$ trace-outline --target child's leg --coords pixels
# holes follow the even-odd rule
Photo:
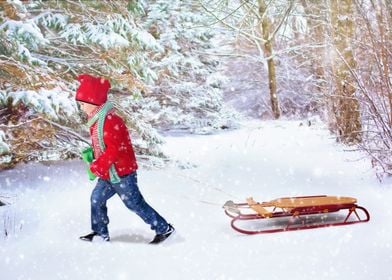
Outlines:
[[[100,179],[99,178],[98,182],[91,195],[91,224],[92,230],[102,236],[108,236],[108,230],[107,226],[109,222],[109,219],[107,215],[107,210],[106,203],[108,199],[112,197],[115,193],[115,191],[109,183],[104,180]]]
[[[136,172],[135,172],[123,178],[122,178],[120,183],[111,185],[114,187],[117,193],[128,208],[133,211],[144,220],[144,222],[150,225],[152,230],[154,230],[158,234],[165,232],[168,228],[168,224],[165,219],[158,214],[149,204],[147,204],[139,190],[137,183],[137,176]]]

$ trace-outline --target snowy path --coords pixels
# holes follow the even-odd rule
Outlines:
[[[246,123],[242,129],[217,135],[168,137],[165,149],[178,162],[162,170],[139,170],[139,185],[147,200],[177,228],[177,234],[161,246],[145,245],[154,236],[147,226],[123,206],[117,196],[109,201],[110,229],[112,240],[109,244],[97,243],[91,244],[78,241],[78,235],[89,232],[89,196],[93,186],[87,179],[81,161],[65,162],[49,166],[32,164],[0,172],[0,194],[17,195],[12,206],[1,209],[0,218],[7,212],[15,216],[16,227],[23,223],[22,229],[6,239],[0,239],[0,279],[12,280],[21,279],[45,280],[68,279],[295,279],[392,279],[392,273],[389,266],[392,262],[392,189],[391,185],[379,185],[366,161],[354,161],[359,154],[343,152],[343,148],[335,143],[326,130],[316,126],[299,126],[298,122]],[[360,204],[369,209],[371,222],[358,225],[265,235],[245,236],[233,231],[220,206],[227,200],[242,200],[251,195],[257,200],[264,201],[284,196],[313,195],[319,194],[343,195],[357,197]]]

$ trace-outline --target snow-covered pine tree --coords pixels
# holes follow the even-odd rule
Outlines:
[[[218,70],[219,62],[218,57],[210,55],[217,46],[217,32],[207,24],[212,20],[196,1],[183,1],[175,0],[171,1],[158,0],[149,2],[146,8],[146,16],[143,24],[155,38],[164,48],[164,52],[151,56],[152,68],[157,74],[157,82],[151,87],[152,91],[141,101],[149,103],[150,121],[163,129],[171,128],[188,129],[194,132],[205,133],[213,129],[231,126],[235,113],[223,105],[222,86],[227,80]]]
[[[124,99],[139,95],[143,90],[145,82],[151,82],[155,77],[154,72],[149,68],[147,63],[150,53],[159,53],[162,49],[153,36],[138,26],[135,18],[140,16],[140,2],[133,5],[131,1],[24,1],[13,0],[0,2],[0,73],[0,94],[1,130],[7,136],[2,138],[2,152],[8,156],[2,158],[2,166],[22,160],[65,157],[78,154],[78,147],[84,139],[77,134],[84,131],[80,124],[80,117],[72,94],[78,85],[74,78],[79,74],[85,72],[106,77],[111,80],[115,92],[125,92]],[[154,131],[142,117],[133,121],[139,126],[146,128],[141,135],[145,140],[147,146],[155,144],[147,141],[158,141],[156,137],[149,137]]]
[[[155,129],[184,128],[203,131],[229,126],[234,113],[223,106],[221,88],[225,79],[217,70],[218,60],[206,54],[215,47],[214,40],[216,33],[205,24],[209,21],[195,1],[96,1],[28,1],[10,0],[0,2],[0,72],[0,126],[5,136],[1,139],[7,156],[3,162],[13,163],[21,160],[66,157],[78,154],[78,148],[85,140],[80,134],[86,133],[85,127],[80,125],[81,121],[73,95],[77,85],[74,77],[85,72],[109,78],[112,85],[112,99],[140,137],[135,142],[139,153],[162,156],[158,146],[161,140]]]

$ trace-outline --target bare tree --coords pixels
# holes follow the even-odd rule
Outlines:
[[[354,79],[350,71],[356,68],[356,64],[352,49],[352,41],[355,30],[355,26],[352,17],[353,9],[352,0],[333,0],[330,2],[331,14],[331,19],[333,34],[333,42],[334,52],[333,71],[335,79],[334,92],[332,96],[332,103],[334,115],[336,122],[336,133],[341,141],[348,144],[355,144],[361,142],[361,123],[359,102],[356,96],[356,87]]]
[[[392,125],[392,89],[391,78],[392,55],[391,51],[392,45],[392,9],[390,0],[382,1],[360,1],[354,0],[358,24],[364,28],[357,31],[357,38],[356,49],[358,65],[352,72],[360,92],[361,111],[363,126],[363,140],[360,144],[360,149],[365,151],[370,155],[373,164],[377,169],[379,174],[392,174],[392,133],[391,129]]]
[[[278,100],[277,95],[276,74],[275,65],[273,58],[273,54],[272,41],[273,37],[271,37],[271,22],[266,14],[267,10],[267,7],[264,0],[258,0],[258,6],[259,4],[258,10],[261,20],[260,27],[260,31],[262,35],[264,43],[264,51],[267,62],[268,68],[268,79],[270,95],[271,103],[271,108],[274,116],[277,120],[280,116],[280,112]]]
[[[288,16],[292,10],[295,2],[291,0],[284,4],[286,8],[280,11],[280,14],[276,15],[276,19],[272,23],[270,12],[271,8],[276,8],[273,1],[266,2],[265,0],[249,1],[228,1],[225,6],[210,8],[200,0],[199,1],[204,9],[216,19],[216,22],[221,24],[230,30],[237,32],[239,36],[253,43],[259,51],[259,55],[261,59],[266,61],[268,76],[269,93],[272,113],[274,118],[278,119],[281,115],[277,93],[276,65],[274,60],[275,56],[273,46],[276,35],[282,27],[286,21]],[[227,13],[227,7],[234,2],[238,4]]]

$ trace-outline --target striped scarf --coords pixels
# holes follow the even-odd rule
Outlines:
[[[104,105],[99,108],[98,109],[92,117],[88,120],[87,124],[89,128],[95,124],[97,123],[97,129],[99,145],[101,152],[105,150],[106,148],[103,138],[103,129],[105,120],[108,113],[112,110],[113,110],[113,106],[111,102],[106,102]],[[120,178],[116,172],[114,164],[112,164],[109,169],[110,181],[112,183],[118,183],[120,182]]]

